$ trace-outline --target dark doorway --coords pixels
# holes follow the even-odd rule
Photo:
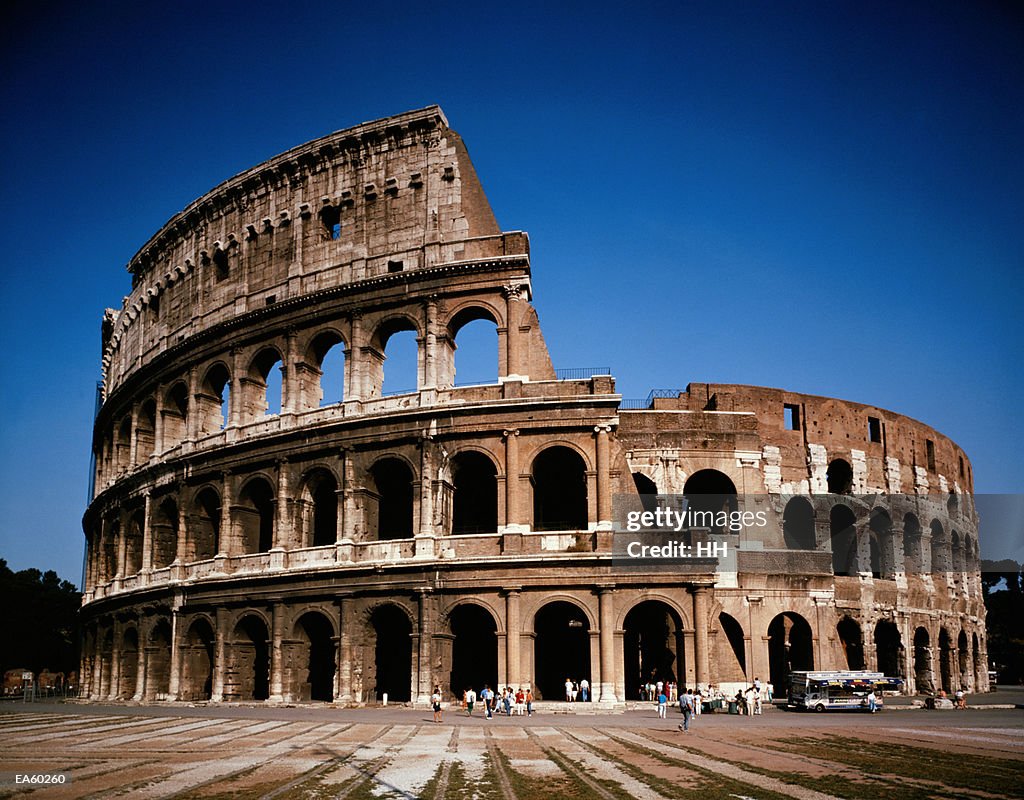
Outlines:
[[[723,612],[718,615],[715,637],[712,647],[720,682],[748,682],[745,655],[745,642],[743,629],[738,621],[727,613]]]
[[[876,652],[877,670],[889,677],[903,677],[903,657],[905,651],[897,625],[889,620],[880,620],[876,625],[874,635]]]
[[[198,619],[190,626],[186,639],[184,657],[181,699],[193,701],[210,700],[212,693],[214,635],[211,625],[204,619]]]
[[[472,688],[479,693],[485,684],[493,689],[497,687],[498,667],[496,624],[491,614],[482,607],[471,604],[463,604],[454,609],[450,616],[450,628],[454,638],[452,650],[452,667],[450,677],[450,687],[452,695],[457,698],[461,698],[465,689]]]
[[[848,616],[844,616],[837,625],[837,631],[844,654],[846,668],[850,670],[865,670],[865,662],[861,627],[855,620]]]
[[[787,503],[784,511],[783,526],[784,539],[786,548],[790,550],[816,550],[815,521],[814,509],[809,501],[801,497],[793,497]]]
[[[534,529],[538,531],[571,530],[587,530],[588,515],[585,462],[579,454],[567,447],[554,445],[538,455],[533,464],[534,520]]]
[[[389,604],[376,608],[371,615],[370,621],[375,634],[374,658],[376,682],[373,690],[375,698],[380,702],[386,692],[390,701],[407,702],[411,700],[412,666],[412,624],[405,612],[397,606]]]
[[[254,700],[263,701],[269,697],[269,680],[270,664],[268,640],[269,636],[266,625],[260,618],[250,615],[242,619],[236,627],[232,644],[232,655],[234,678],[232,688],[225,687],[225,700],[231,695],[235,699],[246,701]]]
[[[581,609],[569,602],[557,601],[545,605],[535,616],[535,658],[536,692],[538,699],[557,700],[565,697],[565,682],[567,678],[577,683],[584,678],[591,682],[590,665],[590,636],[589,621]]]
[[[300,686],[299,696],[310,700],[330,702],[334,697],[334,678],[336,662],[336,649],[333,629],[327,618],[316,612],[309,612],[300,618],[297,625],[297,634],[304,644],[307,655],[305,666],[305,676]]]
[[[812,670],[814,665],[811,627],[803,617],[793,612],[784,612],[773,619],[768,628],[770,678],[777,694],[782,695],[788,686],[789,672],[797,670]]]
[[[242,542],[242,553],[267,553],[273,546],[274,518],[274,490],[266,480],[258,478],[250,481],[246,484],[239,496],[239,505],[234,509],[239,526]]]
[[[451,465],[454,485],[452,534],[496,533],[498,521],[497,488],[496,469],[490,458],[478,452],[467,451],[453,456]]]
[[[123,631],[120,658],[120,675],[118,696],[123,699],[130,699],[135,695],[138,672],[139,638],[136,628],[129,628]]]
[[[918,693],[929,694],[934,692],[934,684],[931,661],[930,635],[924,627],[918,627],[915,632],[913,641],[914,649],[914,665],[916,688]]]
[[[643,601],[630,610],[624,621],[624,648],[625,658],[624,673],[627,700],[641,700],[640,687],[648,682],[664,682],[677,681],[682,673],[682,624],[677,614],[667,604],[657,601]]]
[[[832,550],[832,563],[833,571],[836,576],[845,576],[856,575],[858,571],[856,520],[852,510],[843,505],[835,505],[830,512],[830,538]]]
[[[149,637],[149,644],[147,648],[146,691],[146,700],[153,700],[159,697],[166,697],[169,691],[170,666],[171,654],[171,628],[169,622],[163,618],[154,625]]]
[[[381,540],[404,539],[413,537],[413,474],[409,467],[402,461],[396,458],[384,458],[374,464],[371,473],[378,498],[378,523],[377,538]]]
[[[840,494],[848,494],[852,493],[853,478],[853,471],[851,465],[845,459],[836,459],[829,463],[826,472],[827,488],[829,493]]]
[[[940,629],[939,642],[940,671],[941,689],[948,693],[953,691],[952,679],[953,669],[953,658],[951,637],[945,628]]]

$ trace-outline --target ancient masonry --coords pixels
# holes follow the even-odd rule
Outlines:
[[[83,693],[92,699],[251,701],[424,702],[437,684],[457,696],[466,685],[532,685],[542,699],[561,699],[565,677],[590,680],[596,702],[621,704],[651,675],[685,685],[735,686],[759,677],[784,687],[788,669],[875,668],[906,679],[907,690],[987,690],[986,645],[970,462],[957,444],[922,423],[872,406],[760,387],[701,384],[623,402],[610,375],[554,370],[532,304],[528,236],[500,230],[463,144],[436,106],[347,129],[296,148],[222,183],[172,218],[131,260],[132,292],[103,319],[103,400],[94,428],[95,494],[83,518],[88,547],[82,668]],[[619,569],[612,561],[614,495],[713,494],[757,504],[778,522],[776,540],[754,542],[734,535],[735,566],[726,573],[715,560],[695,561],[687,571]],[[483,320],[497,336],[495,382],[463,387],[454,381],[460,329]],[[419,367],[404,394],[382,392],[389,338],[414,331]]]

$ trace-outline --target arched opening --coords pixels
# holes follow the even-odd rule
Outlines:
[[[245,391],[244,413],[247,420],[256,420],[264,416],[280,414],[282,408],[283,374],[283,363],[281,355],[275,348],[267,347],[260,351],[254,358],[249,367]]]
[[[915,682],[918,693],[927,694],[934,693],[935,689],[932,670],[931,658],[930,637],[928,631],[923,627],[918,627],[915,631],[913,640],[914,652],[914,662]]]
[[[493,689],[498,687],[498,668],[497,627],[492,615],[483,607],[473,604],[462,604],[455,608],[449,616],[450,631],[453,637],[452,648],[452,662],[449,685],[453,697],[461,698],[465,689],[472,688],[479,692],[485,684]]]
[[[452,479],[454,483],[452,521],[452,534],[496,533],[498,522],[497,471],[491,459],[479,452],[465,451],[454,456],[451,460]]]
[[[120,520],[116,519],[109,522],[109,526],[105,534],[102,538],[102,551],[101,558],[102,564],[103,582],[109,582],[116,574],[119,566],[117,562],[118,557],[117,546],[120,533]]]
[[[543,606],[537,613],[534,621],[535,641],[535,693],[539,699],[556,700],[565,698],[565,683],[567,678],[577,683],[585,678],[592,684],[590,670],[590,628],[586,614],[574,604],[564,601],[554,601]]]
[[[718,616],[712,632],[714,637],[711,649],[719,683],[724,682],[734,682],[743,683],[748,682],[745,647],[744,632],[739,622],[729,614],[722,612]]]
[[[370,624],[375,635],[372,653],[374,668],[373,674],[364,676],[365,685],[373,687],[372,692],[376,700],[382,701],[385,693],[390,701],[407,702],[411,700],[412,664],[412,624],[407,614],[395,604],[385,604],[374,609],[370,619]]]
[[[952,641],[948,631],[941,627],[939,637],[940,684],[943,691],[950,693],[953,691],[953,654]]]
[[[198,560],[211,559],[220,552],[221,503],[220,498],[216,491],[207,486],[196,495],[193,505],[193,513],[189,523],[188,530],[192,548],[192,560]]]
[[[945,530],[937,519],[930,524],[931,538],[931,558],[933,574],[948,576],[951,570],[950,560],[950,545]]]
[[[182,700],[193,701],[208,701],[212,695],[213,662],[214,656],[214,633],[209,623],[201,617],[193,622],[186,635],[184,651],[182,655],[183,663],[180,696]]]
[[[319,388],[316,397],[311,398],[308,407],[326,406],[342,402],[345,396],[345,344],[340,335],[333,331],[326,331],[314,337],[310,345],[308,360],[319,372],[318,379]]]
[[[918,518],[913,513],[907,513],[904,517],[903,528],[905,564],[905,570],[908,575],[920,575],[928,571],[924,562],[924,557],[922,545],[922,532]]]
[[[150,398],[140,406],[135,433],[136,443],[136,465],[145,464],[154,453],[155,449],[156,405],[155,399]]]
[[[113,631],[109,627],[104,633],[101,639],[100,656],[100,676],[99,697],[103,699],[109,698],[112,690],[111,684],[113,671]]]
[[[641,506],[644,511],[655,511],[658,506],[658,490],[655,482],[644,474],[639,472],[633,472],[632,476],[635,488],[640,498]]]
[[[371,397],[410,393],[419,390],[419,358],[418,333],[412,322],[404,318],[397,318],[386,323],[378,330],[377,337],[379,344],[380,359],[378,371],[380,377],[373,376]]]
[[[964,555],[960,537],[958,531],[952,530],[950,539],[951,569],[955,573],[957,578],[964,570]]]
[[[684,676],[682,622],[677,613],[668,605],[659,601],[647,600],[633,607],[626,616],[624,622],[624,651],[625,657],[624,672],[627,699],[641,700],[640,687],[649,682],[659,682],[680,681],[680,676]]]
[[[338,484],[333,474],[325,468],[314,469],[307,477],[302,495],[303,508],[302,531],[302,542],[304,547],[315,547],[331,545],[337,541],[338,527]]]
[[[458,313],[449,325],[449,333],[453,356],[453,366],[452,373],[455,386],[498,383],[498,347],[497,324],[490,312],[481,308],[469,308]]]
[[[216,363],[208,370],[196,398],[199,415],[199,431],[201,435],[207,435],[215,433],[227,427],[230,421],[230,375],[226,367],[221,363]]]
[[[793,497],[786,504],[783,517],[783,531],[786,548],[792,550],[816,550],[815,521],[815,514],[811,503],[803,497]]]
[[[124,550],[126,562],[123,566],[123,575],[134,575],[141,571],[142,563],[142,555],[144,540],[145,517],[143,509],[137,509],[130,515],[125,533],[125,546]]]
[[[984,661],[980,651],[980,642],[977,633],[972,633],[972,643],[973,665],[974,672],[973,679],[973,683],[974,691],[980,691],[984,684],[983,677],[987,678],[985,671]]]
[[[844,655],[845,668],[849,670],[865,670],[865,662],[861,628],[858,622],[848,616],[844,616],[837,625],[837,632]]]
[[[139,648],[138,632],[133,626],[123,631],[121,641],[118,697],[122,699],[130,699],[134,696],[137,687]]]
[[[849,462],[844,459],[835,459],[829,463],[826,472],[827,489],[829,493],[838,494],[851,494],[853,487],[853,471]]]
[[[152,564],[155,570],[169,566],[176,558],[179,526],[179,513],[178,506],[174,498],[166,497],[155,505],[153,517],[151,524],[152,550]]]
[[[131,437],[131,420],[130,416],[126,416],[121,422],[117,429],[117,432],[114,443],[115,449],[115,471],[118,475],[130,469]]]
[[[773,619],[768,628],[769,646],[769,666],[771,683],[777,688],[787,686],[789,673],[796,670],[812,670],[814,666],[811,627],[803,617],[793,612],[784,612]]]
[[[173,447],[184,441],[187,435],[188,401],[188,388],[184,382],[178,381],[169,390],[165,396],[164,406],[162,410],[162,445],[165,450]]]
[[[832,551],[832,563],[833,571],[836,576],[845,576],[856,575],[858,571],[856,521],[854,514],[847,506],[837,505],[830,510],[830,539]]]
[[[154,625],[151,630],[146,651],[146,689],[145,696],[148,701],[167,697],[169,690],[171,655],[171,625],[166,619],[160,619]]]
[[[553,446],[544,450],[534,459],[532,471],[532,482],[534,505],[534,530],[541,531],[568,530],[586,530],[588,526],[586,467],[582,457],[572,449],[564,446]]]
[[[273,488],[267,480],[260,478],[254,478],[246,483],[239,494],[238,504],[233,510],[240,537],[241,552],[245,554],[268,552],[273,546],[275,501]]]
[[[714,469],[702,469],[690,475],[683,486],[683,493],[686,499],[689,519],[693,520],[692,528],[707,529],[716,534],[729,532],[728,522],[723,517],[723,513],[727,515],[738,510],[736,486],[726,474]]]
[[[874,638],[876,653],[877,670],[889,677],[904,677],[903,663],[905,650],[899,630],[896,624],[890,620],[881,620],[875,625]]]
[[[336,651],[333,628],[330,622],[323,614],[316,612],[308,612],[301,616],[296,625],[296,637],[299,641],[298,670],[299,687],[296,693],[299,699],[304,701],[308,700],[330,702],[334,699],[334,678],[336,666]]]
[[[891,579],[895,577],[892,553],[892,524],[888,513],[881,509],[873,509],[869,521],[869,540],[872,577],[876,579]]]
[[[959,680],[959,686],[967,690],[970,686],[970,664],[969,641],[965,631],[961,630],[958,636],[957,643],[957,653]]]
[[[251,701],[263,701],[269,698],[269,676],[270,672],[269,637],[267,626],[259,617],[250,614],[243,617],[235,626],[230,647],[230,659],[226,673],[224,691],[224,700]]]
[[[371,513],[370,530],[375,530],[378,541],[411,538],[413,534],[413,473],[405,462],[397,458],[390,457],[378,460],[370,470],[375,508],[368,509]]]

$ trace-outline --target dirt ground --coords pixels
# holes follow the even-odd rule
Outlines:
[[[450,709],[441,725],[432,722],[430,713],[404,708],[344,710],[321,705],[292,708],[11,704],[0,707],[0,797],[77,798],[404,798],[484,800],[672,798],[763,800],[847,798],[938,799],[1024,797],[1024,710],[973,710],[964,712],[890,711],[880,714],[817,715],[774,712],[751,718],[704,714],[687,733],[678,730],[679,716],[661,720],[648,710],[613,715],[540,713],[531,718],[469,718]],[[63,785],[15,783],[17,773],[61,773]]]

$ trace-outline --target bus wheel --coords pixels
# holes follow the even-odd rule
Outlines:
[[[813,709],[817,712],[823,712],[825,711],[825,707],[823,704],[819,703]]]

